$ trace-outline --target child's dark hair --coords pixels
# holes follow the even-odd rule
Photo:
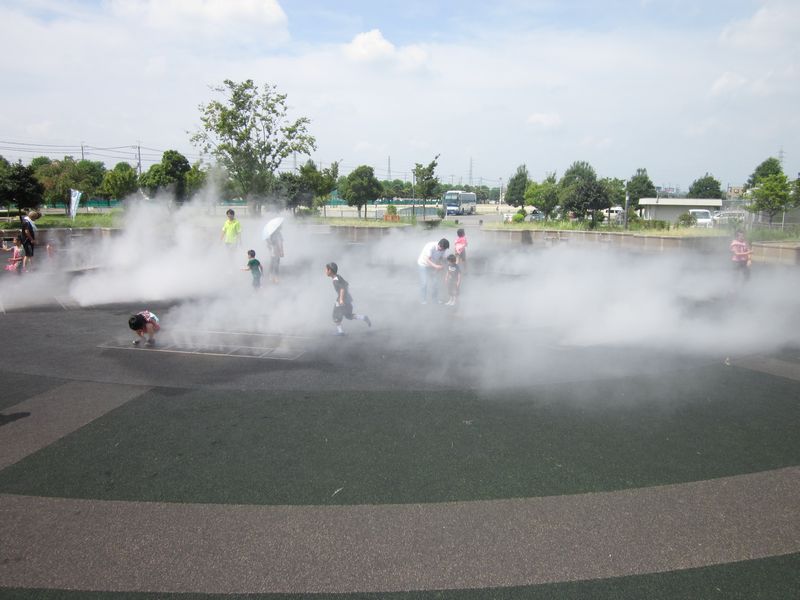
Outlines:
[[[235,215],[235,211],[233,209],[229,209],[226,211],[226,215],[234,216]]]
[[[442,249],[449,249],[450,245],[448,240],[446,238],[442,238],[438,243],[439,248]]]
[[[337,263],[333,262],[329,262],[331,263],[326,264],[326,268],[330,270],[332,273],[337,274],[338,272],[338,267]]]
[[[450,263],[456,264],[456,257],[454,254],[450,254],[449,256],[448,254],[447,261]]]
[[[254,258],[256,254],[254,250],[252,249],[251,249],[247,251],[247,253],[248,257],[253,258]]]
[[[146,325],[146,320],[141,314],[137,314],[130,317],[128,323],[131,330],[138,331],[144,329]]]
[[[23,243],[23,241],[22,236],[18,235],[14,237],[14,242],[17,243],[17,242],[21,244]]]
[[[457,231],[457,235],[460,237],[463,237],[465,234],[465,232],[463,228],[459,228]]]

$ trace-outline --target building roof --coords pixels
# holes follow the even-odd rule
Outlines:
[[[677,206],[691,208],[722,207],[722,199],[684,198],[642,198],[638,202],[639,206]]]

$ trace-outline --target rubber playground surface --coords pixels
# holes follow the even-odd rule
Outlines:
[[[546,351],[523,385],[481,385],[482,369],[498,355],[468,331],[476,352],[464,360],[445,360],[431,333],[446,325],[436,305],[417,312],[415,324],[427,332],[416,347],[391,344],[392,328],[351,323],[344,340],[319,332],[165,332],[155,349],[133,348],[123,325],[132,307],[111,305],[82,308],[56,304],[4,313],[0,410],[0,597],[21,599],[292,598],[787,598],[800,596],[800,351],[790,347],[767,355],[705,357],[614,346],[569,347],[538,338]],[[621,372],[591,368],[611,359],[642,367]],[[452,331],[449,340],[458,346],[462,334]]]

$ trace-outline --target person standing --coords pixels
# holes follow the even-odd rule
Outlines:
[[[345,336],[342,326],[342,322],[343,318],[350,320],[354,319],[363,321],[371,328],[371,321],[367,315],[355,314],[353,311],[353,303],[352,298],[349,292],[349,285],[347,281],[338,274],[338,266],[336,262],[331,262],[325,265],[325,275],[331,278],[336,294],[336,302],[333,309],[332,317],[337,329],[333,334],[337,336]]]
[[[270,260],[269,271],[270,279],[273,283],[277,284],[279,280],[280,268],[280,263],[281,259],[284,255],[284,246],[280,224],[271,235],[267,238],[267,244],[270,251]]]
[[[226,212],[226,220],[223,225],[220,238],[223,242],[228,250],[232,252],[239,246],[241,235],[241,224],[235,217],[235,211],[229,208]]]
[[[457,261],[456,255],[450,254],[447,258],[448,263],[445,278],[449,296],[449,300],[446,304],[450,306],[456,306],[461,284],[461,269]]]
[[[442,238],[437,242],[433,241],[425,244],[418,258],[417,262],[419,275],[420,295],[421,304],[427,304],[428,293],[430,289],[430,297],[434,302],[438,302],[438,290],[441,277],[441,273],[444,266],[444,256],[450,245],[446,238]]]
[[[732,261],[735,270],[743,281],[749,281],[750,269],[752,263],[751,258],[752,252],[745,238],[743,230],[740,229],[735,231],[735,237],[730,246],[730,250],[732,254]]]
[[[464,229],[460,227],[457,231],[457,237],[454,243],[454,250],[457,264],[459,265],[460,270],[465,271],[466,269],[467,256],[466,249],[468,244]]]
[[[33,266],[33,261],[36,239],[37,228],[34,223],[41,215],[36,211],[25,211],[20,218],[21,220],[21,234],[24,256],[22,266],[23,271],[31,270]]]

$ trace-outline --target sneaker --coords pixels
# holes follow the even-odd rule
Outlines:
[[[134,345],[140,345],[141,341],[140,339],[136,339],[132,341],[133,346]]]
[[[145,344],[146,346],[151,347],[155,345],[155,341],[154,339],[150,339],[145,342]]]
[[[369,317],[365,315],[364,318],[364,320],[368,327],[371,327],[372,325],[371,321]]]

